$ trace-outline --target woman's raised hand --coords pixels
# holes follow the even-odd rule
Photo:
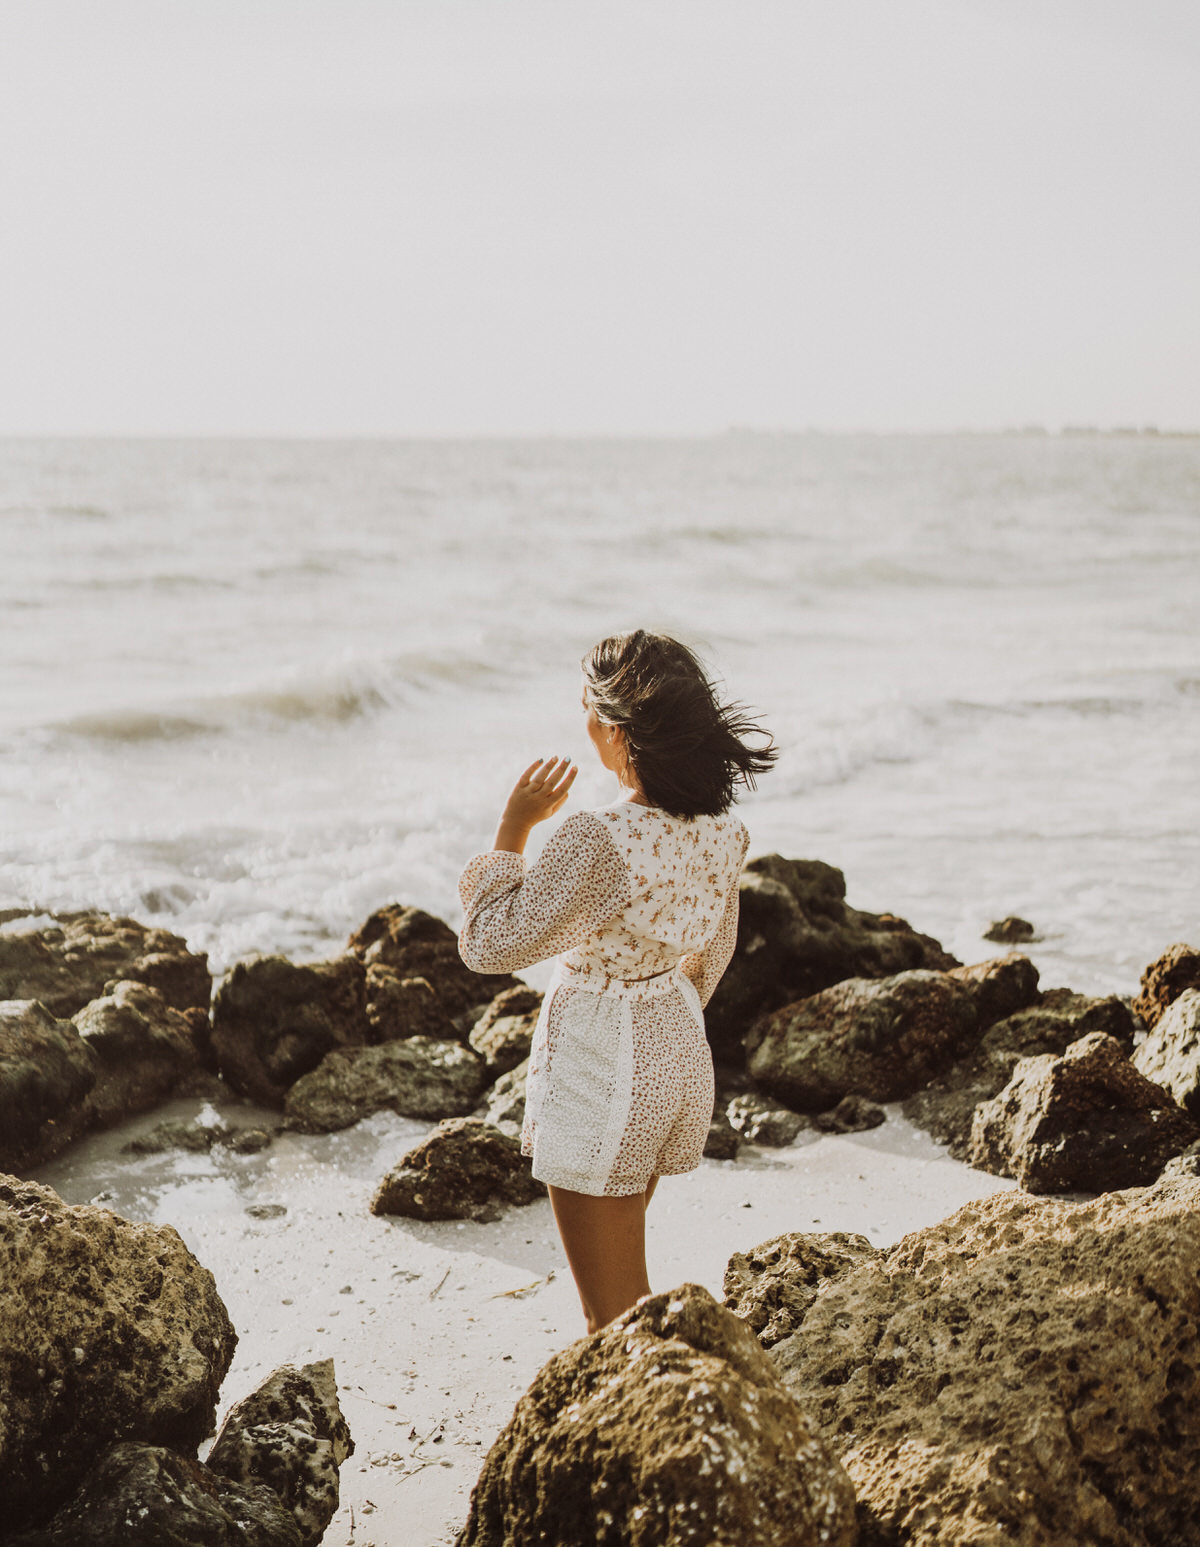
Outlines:
[[[578,770],[569,759],[553,757],[534,761],[522,774],[510,793],[502,815],[494,847],[520,853],[533,826],[555,814],[565,802]]]

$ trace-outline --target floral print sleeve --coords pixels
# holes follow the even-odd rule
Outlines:
[[[739,884],[741,868],[749,844],[749,834],[744,829],[741,860],[734,875],[720,923],[716,932],[700,951],[689,954],[682,959],[681,966],[696,988],[702,1005],[706,1007],[732,958],[736,944],[739,913]]]
[[[600,821],[583,811],[567,819],[548,840],[538,860],[527,868],[524,856],[508,851],[492,851],[469,860],[459,880],[459,890],[465,913],[458,947],[464,962],[476,972],[514,972],[557,955],[589,939],[630,901],[629,874]]]

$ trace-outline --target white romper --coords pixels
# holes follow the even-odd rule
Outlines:
[[[475,856],[465,867],[458,883],[465,914],[458,945],[464,962],[478,972],[513,972],[559,954],[533,1037],[521,1150],[533,1159],[533,1176],[551,1185],[591,1195],[621,1196],[643,1191],[652,1176],[692,1171],[700,1162],[713,1111],[713,1072],[702,1012],[734,952],[738,913],[738,881],[748,842],[747,830],[733,814],[676,819],[660,809],[626,801],[571,816],[557,829],[532,867],[518,854],[499,850]]]

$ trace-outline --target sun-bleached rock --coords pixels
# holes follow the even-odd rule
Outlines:
[[[1176,1101],[1194,1117],[1200,1118],[1200,989],[1185,989],[1170,1005],[1158,1020],[1146,1039],[1134,1052],[1132,1062],[1141,1073],[1170,1092]]]
[[[817,1295],[877,1253],[867,1238],[857,1233],[782,1233],[745,1253],[734,1253],[727,1264],[724,1277],[724,1304],[745,1321],[765,1347],[771,1347],[796,1330]]]
[[[503,991],[494,999],[469,1034],[469,1044],[497,1073],[506,1073],[528,1059],[542,1001],[542,994],[526,985]]]

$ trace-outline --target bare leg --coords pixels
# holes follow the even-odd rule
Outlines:
[[[644,1228],[646,1193],[637,1193],[624,1197],[599,1197],[550,1186],[549,1193],[558,1229],[580,1296],[589,1332],[597,1331],[650,1291],[645,1262]]]
[[[658,1182],[660,1178],[656,1173],[651,1177],[644,1194],[645,1204],[647,1208],[654,1194]]]

